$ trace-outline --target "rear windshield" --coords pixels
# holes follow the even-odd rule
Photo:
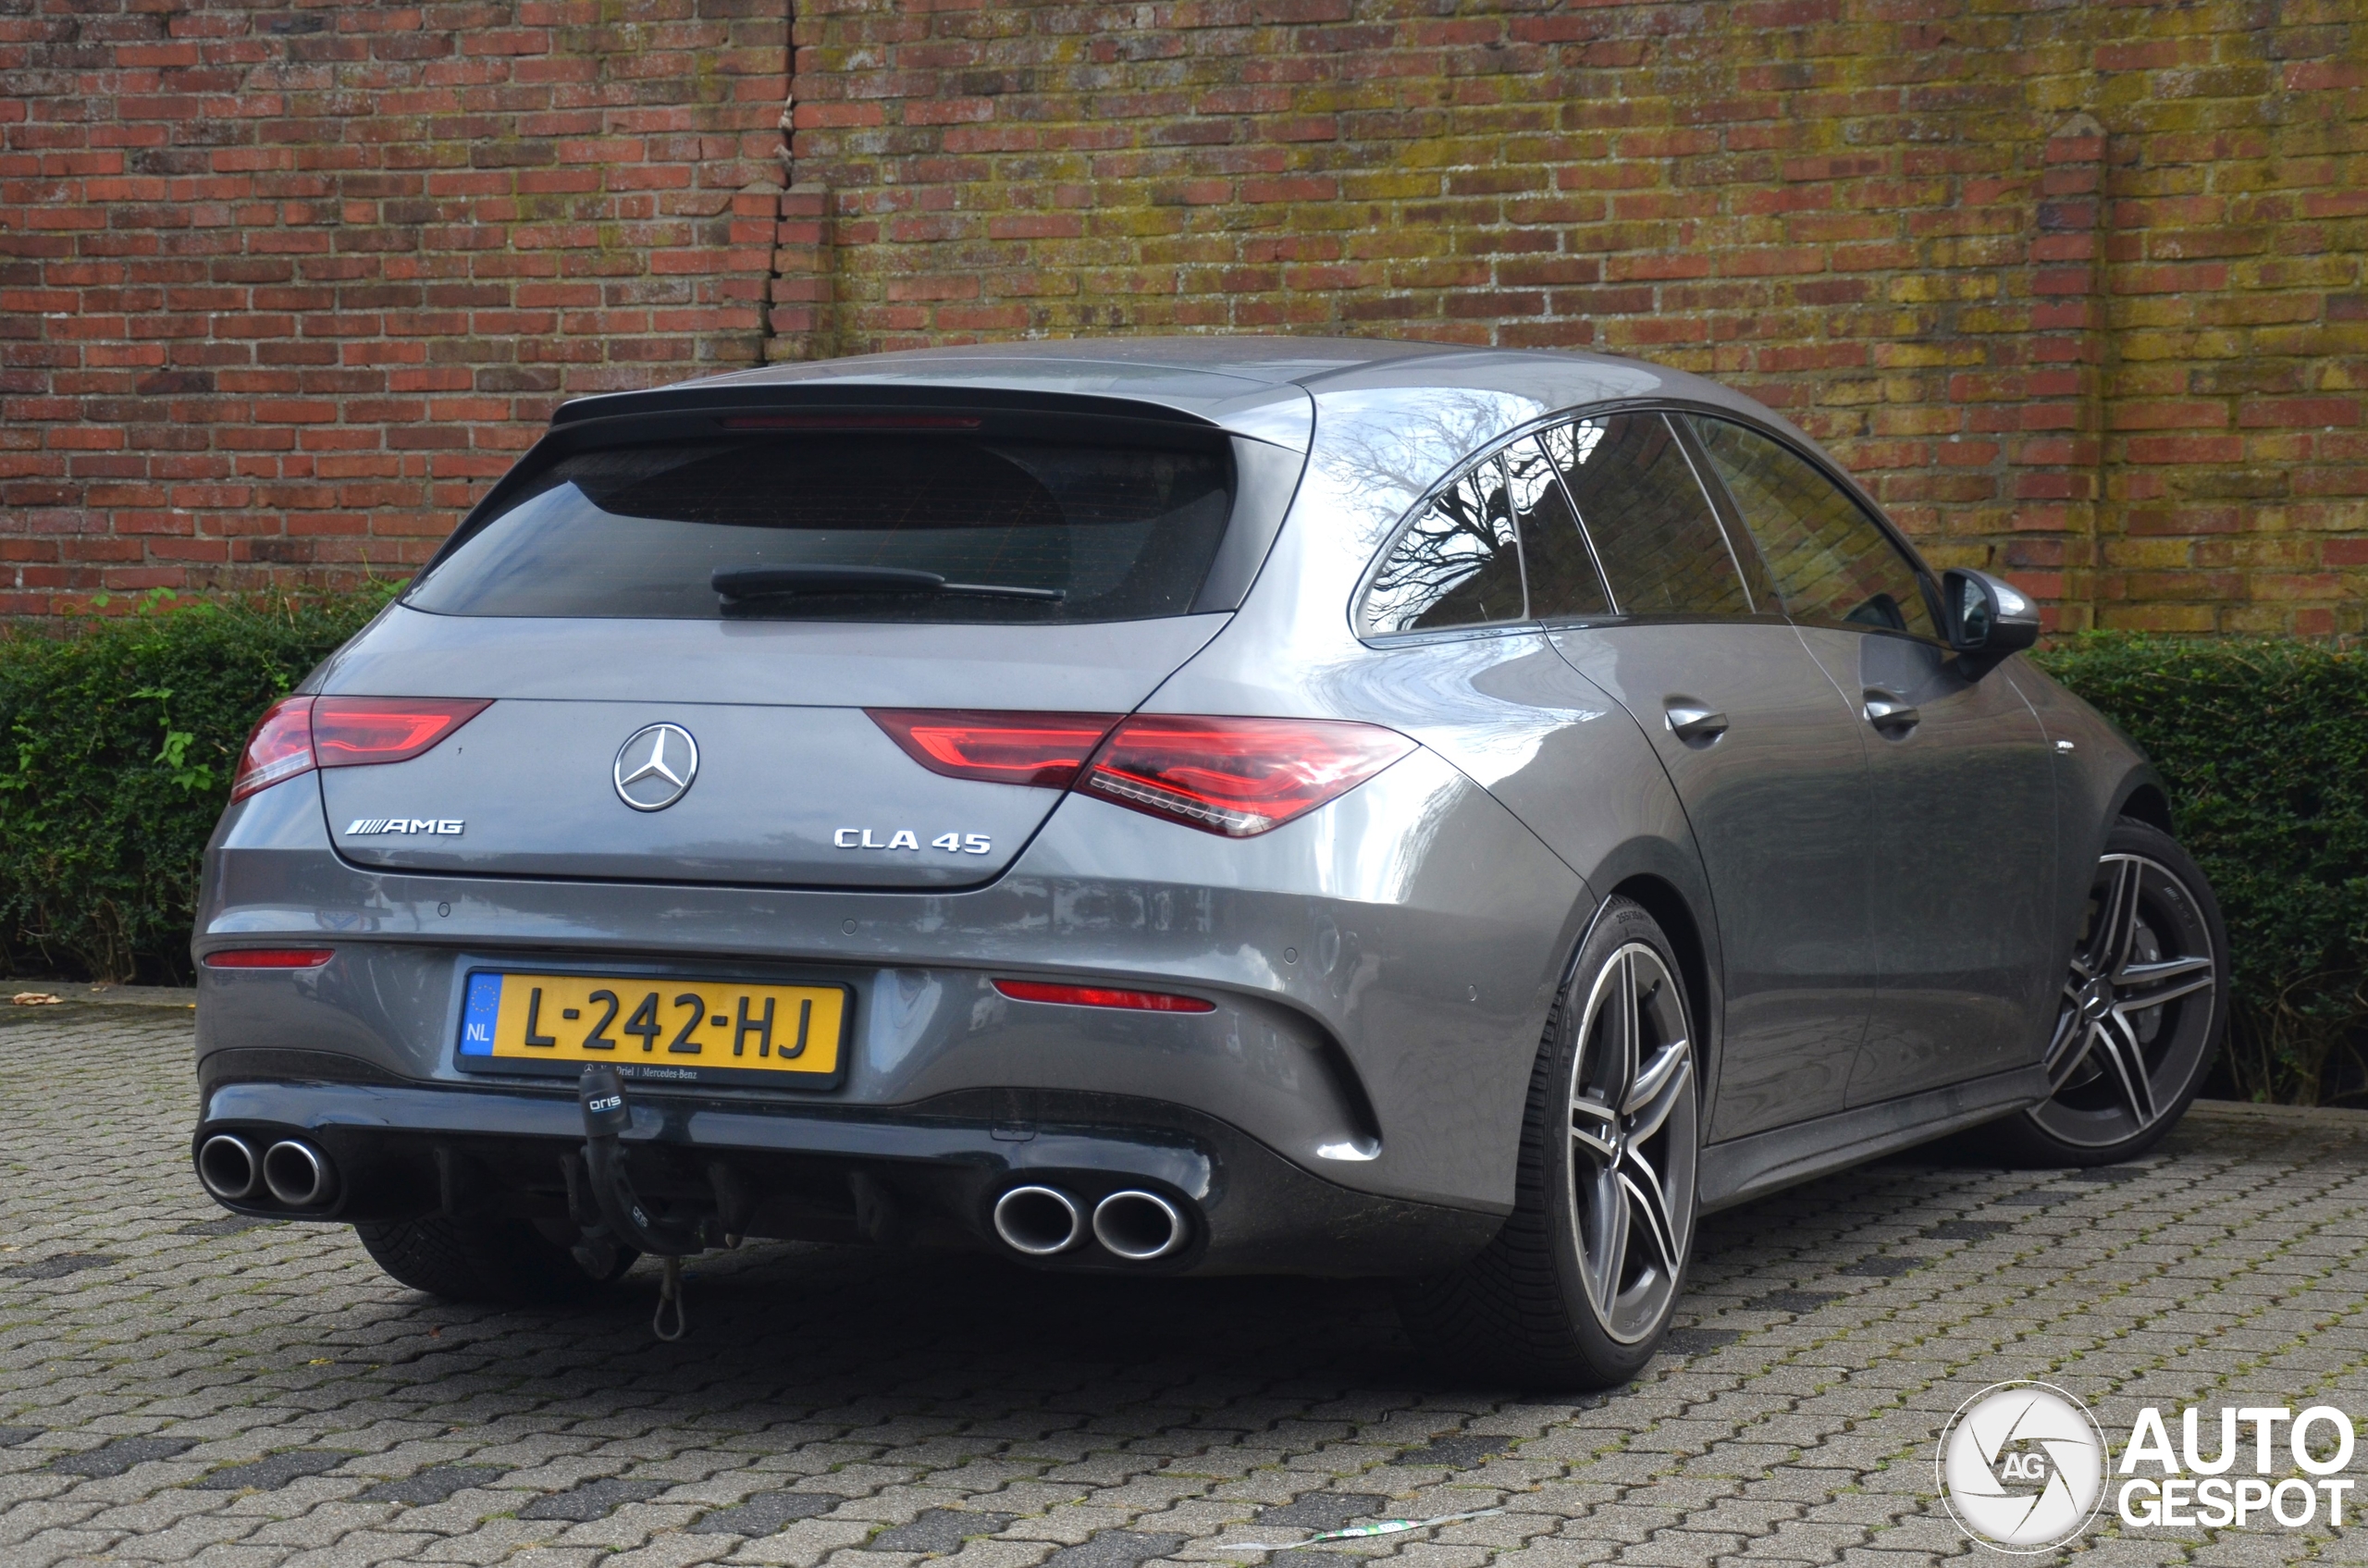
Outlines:
[[[1217,551],[1230,511],[1231,464],[1223,451],[860,433],[607,450],[567,456],[464,538],[413,586],[405,602],[426,611],[463,615],[695,619],[796,617],[874,621],[992,622],[1127,621],[1187,613]]]

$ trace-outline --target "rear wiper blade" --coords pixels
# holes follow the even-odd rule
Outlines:
[[[1006,585],[956,583],[939,574],[915,569],[871,566],[815,564],[720,568],[711,573],[711,588],[728,601],[778,596],[860,593],[876,594],[923,594],[1004,598],[1058,602],[1066,598],[1065,590]]]

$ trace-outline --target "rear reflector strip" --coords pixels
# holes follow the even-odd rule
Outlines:
[[[288,949],[258,948],[224,950],[208,955],[204,961],[206,968],[220,969],[309,969],[325,966],[333,956],[333,948],[293,948]]]
[[[1072,985],[996,978],[992,984],[1006,998],[1027,1002],[1158,1012],[1205,1013],[1215,1011],[1214,1003],[1198,997],[1104,987]]]

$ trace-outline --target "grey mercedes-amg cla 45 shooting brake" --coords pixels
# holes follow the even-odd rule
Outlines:
[[[1317,340],[1185,340],[968,348],[778,367],[572,402],[388,609],[260,721],[207,858],[200,923],[198,1176],[235,1212],[347,1223],[396,1280],[450,1298],[546,1301],[597,1288],[644,1253],[676,1258],[751,1237],[976,1248],[1053,1270],[1387,1277],[1419,1343],[1539,1386],[1614,1384],[1643,1365],[1672,1316],[1702,1213],[1957,1131],[1997,1156],[2072,1166],[2124,1159],[2159,1140],[2194,1096],[2225,1023],[2226,942],[2207,883],[2170,835],[2164,789],[2127,739],[2029,663],[2035,607],[1994,577],[1927,569],[1861,488],[1782,417],[1705,379],[1619,358]]]

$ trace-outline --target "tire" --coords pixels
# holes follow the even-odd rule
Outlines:
[[[2227,1027],[2228,944],[2215,898],[2199,867],[2170,835],[2143,822],[2123,818],[2111,830],[2094,878],[2045,1056],[2053,1093],[2042,1105],[1967,1135],[1968,1147],[2023,1166],[2090,1167],[2126,1161],[2151,1150],[2179,1122],[2217,1058]]]
[[[1700,1091],[1690,1009],[1675,953],[1659,926],[1640,905],[1610,899],[1583,943],[1549,1019],[1533,1072],[1519,1154],[1515,1207],[1497,1238],[1472,1262],[1453,1273],[1406,1283],[1400,1291],[1400,1314],[1418,1346],[1455,1369],[1540,1389],[1594,1389],[1624,1384],[1641,1371],[1658,1348],[1682,1291],[1695,1232]]]
[[[624,1275],[639,1254],[604,1242],[572,1249],[546,1236],[535,1224],[522,1220],[468,1221],[431,1216],[419,1219],[353,1227],[364,1247],[387,1276],[406,1286],[454,1303],[504,1305],[552,1304],[586,1298]]]

